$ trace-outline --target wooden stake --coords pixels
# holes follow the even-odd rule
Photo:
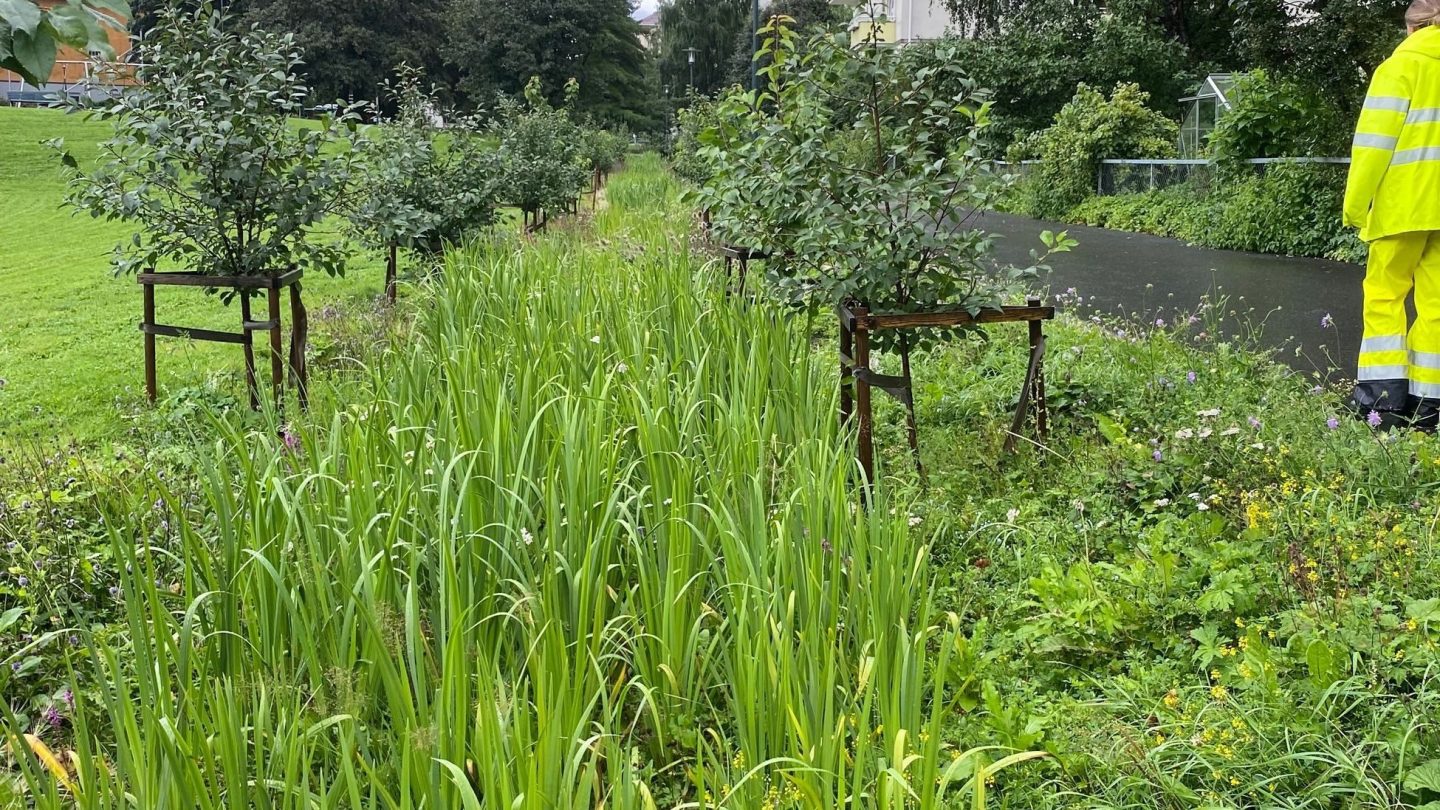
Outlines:
[[[145,381],[148,401],[153,405],[157,398],[156,361],[156,346],[154,333],[149,329],[155,325],[155,293],[153,285],[145,284],[143,288],[143,323],[145,327],[144,342]]]
[[[242,321],[243,346],[246,374],[246,384],[251,410],[259,410],[259,397],[253,341],[253,332],[248,325],[253,321],[250,294],[247,290],[240,292]]]

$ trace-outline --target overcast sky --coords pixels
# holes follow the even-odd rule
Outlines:
[[[634,14],[637,19],[642,18],[654,12],[658,6],[660,0],[639,0],[638,7]]]

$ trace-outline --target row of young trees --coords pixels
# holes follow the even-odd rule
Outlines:
[[[143,56],[138,87],[89,111],[116,126],[97,167],[82,166],[59,145],[70,176],[72,205],[97,217],[133,224],[135,235],[115,249],[115,268],[121,274],[171,266],[212,276],[258,276],[296,268],[334,274],[344,272],[347,243],[316,232],[342,222],[364,244],[378,248],[399,247],[430,256],[496,221],[498,209],[509,204],[530,212],[561,209],[586,190],[592,171],[608,169],[625,151],[625,139],[581,124],[570,108],[550,107],[533,82],[526,100],[505,102],[490,122],[449,112],[415,69],[405,69],[393,84],[400,111],[377,125],[363,126],[360,105],[347,106],[316,121],[297,121],[311,94],[299,75],[304,56],[293,35],[272,33],[257,27],[239,30],[207,4],[191,11],[172,6],[138,44]]]

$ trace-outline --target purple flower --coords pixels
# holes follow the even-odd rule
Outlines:
[[[1336,430],[1339,426],[1339,421],[1336,417],[1332,416],[1326,420],[1326,424],[1327,428],[1331,430]]]
[[[28,577],[22,575],[17,578],[17,584],[20,588],[24,588],[28,586],[29,582]]]
[[[18,672],[22,666],[22,662],[18,661],[14,661],[11,666],[13,671]]]
[[[1187,323],[1192,326],[1198,324],[1201,320],[1197,317],[1199,316],[1191,315],[1187,318]]]
[[[57,728],[64,724],[64,718],[54,706],[48,706],[42,713],[42,720],[52,727]]]
[[[1378,411],[1371,410],[1367,417],[1367,423],[1373,428],[1379,428],[1382,424],[1383,420]]]
[[[1166,322],[1162,319],[1157,318],[1154,325],[1158,328],[1163,328],[1166,326]]]
[[[287,450],[293,451],[300,445],[300,439],[298,435],[291,430],[289,426],[281,427],[280,436]]]
[[[1197,383],[1198,376],[1195,371],[1189,371],[1186,375],[1186,379],[1187,383],[1192,384]]]
[[[1152,453],[1152,457],[1154,461],[1159,462],[1163,460],[1163,454],[1161,450],[1157,449]]]
[[[1320,320],[1320,326],[1323,328],[1330,328],[1334,326],[1334,321],[1332,316],[1330,313],[1326,313]]]
[[[1262,422],[1257,418],[1253,416],[1248,418],[1248,424],[1253,428],[1251,429],[1260,430],[1262,426]]]
[[[1316,385],[1310,389],[1309,393],[1313,395],[1318,395],[1324,393],[1324,387],[1321,385]]]
[[[73,709],[74,705],[74,696],[72,691],[70,688],[66,688],[61,692],[61,697],[64,702]]]

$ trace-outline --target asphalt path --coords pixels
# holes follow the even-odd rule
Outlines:
[[[1122,316],[1141,324],[1186,317],[1207,301],[1225,300],[1224,336],[1253,336],[1262,346],[1275,350],[1277,359],[1300,371],[1353,378],[1360,336],[1363,267],[1339,262],[1197,248],[1173,239],[1087,227],[1042,222],[1010,215],[987,213],[977,219],[983,228],[1001,236],[996,254],[1001,262],[1025,266],[1030,263],[1029,250],[1040,247],[1037,235],[1043,230],[1068,231],[1080,244],[1073,252],[1052,257],[1049,284],[1057,305],[1087,316],[1097,313]],[[1072,288],[1084,304],[1076,304],[1065,293]]]

